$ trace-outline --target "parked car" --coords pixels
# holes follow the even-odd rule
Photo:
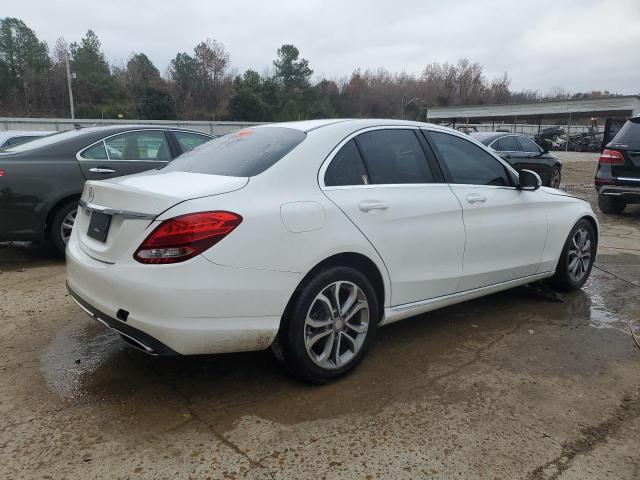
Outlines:
[[[559,188],[561,180],[561,176],[562,164],[559,158],[540,147],[526,136],[520,134],[489,132],[470,133],[471,136],[499,154],[502,158],[508,162],[518,171],[525,169],[534,170],[541,178],[544,186],[549,186],[553,188]]]
[[[640,115],[631,118],[625,123],[612,140],[601,153],[595,177],[595,187],[598,193],[598,202],[600,210],[604,213],[621,213],[627,205],[640,203]]]
[[[0,241],[27,240],[49,240],[63,253],[73,226],[79,198],[86,180],[96,180],[135,173],[164,166],[175,157],[214,137],[203,133],[173,128],[134,125],[81,128],[55,134],[3,150],[0,154]]]
[[[565,137],[566,133],[565,129],[559,126],[554,126],[541,129],[534,137],[534,142],[543,149],[550,150],[560,150],[566,141]]]
[[[7,131],[0,131],[0,149],[8,148],[28,142],[35,139],[55,133],[51,131],[25,131],[9,130]]]
[[[134,346],[150,354],[204,354],[265,349],[271,345],[278,358],[297,375],[312,382],[326,382],[353,369],[369,348],[378,327],[441,307],[547,278],[559,289],[580,289],[589,275],[596,253],[598,227],[589,203],[562,192],[542,187],[538,174],[524,169],[519,174],[496,154],[468,136],[451,129],[421,123],[389,120],[318,120],[259,126],[217,138],[160,169],[127,177],[87,182],[67,252],[67,283],[70,294],[86,312]]]

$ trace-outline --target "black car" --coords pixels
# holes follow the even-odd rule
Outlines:
[[[0,241],[31,240],[49,240],[63,253],[71,231],[85,180],[96,180],[125,175],[162,167],[179,155],[215,137],[200,132],[155,126],[121,125],[115,126],[80,128],[55,134],[4,150],[0,154]]]
[[[600,210],[604,213],[621,213],[628,204],[640,203],[640,116],[631,118],[625,123],[612,140],[601,153],[595,177],[595,187],[598,193],[598,201]]]
[[[508,162],[518,171],[526,169],[535,171],[541,178],[543,185],[555,188],[559,188],[561,177],[562,165],[560,159],[541,148],[526,136],[519,134],[496,132],[477,132],[469,135],[492,149],[504,159]]]

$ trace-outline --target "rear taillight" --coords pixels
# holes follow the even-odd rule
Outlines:
[[[181,262],[191,258],[203,252],[220,241],[238,226],[242,220],[241,216],[231,212],[221,211],[211,211],[188,214],[163,221],[144,241],[136,251],[133,257],[139,262],[147,264],[164,264]]]
[[[625,162],[624,157],[622,153],[616,150],[604,149],[599,158],[599,163],[612,164],[621,164]]]
[[[0,169],[0,177],[3,177],[5,175],[5,171],[2,169]]]

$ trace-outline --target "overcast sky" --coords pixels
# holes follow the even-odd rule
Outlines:
[[[23,20],[52,48],[61,35],[69,42],[78,41],[89,28],[96,31],[109,62],[123,64],[132,53],[142,52],[148,55],[162,72],[177,52],[191,52],[198,42],[209,37],[226,44],[234,67],[239,73],[250,67],[261,72],[271,65],[278,47],[285,43],[293,43],[309,61],[316,77],[338,78],[349,75],[353,70],[382,67],[394,72],[420,73],[430,62],[455,62],[463,56],[482,64],[489,79],[506,71],[511,75],[513,90],[532,89],[544,93],[557,86],[569,91],[605,90],[627,94],[640,94],[640,0],[464,0],[446,1],[424,0],[263,0],[223,1],[205,0],[155,1],[117,0],[101,1],[79,0],[2,0],[1,16],[14,16]]]

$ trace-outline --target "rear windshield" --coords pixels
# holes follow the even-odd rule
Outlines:
[[[216,175],[245,177],[258,175],[276,163],[304,140],[307,135],[300,130],[282,127],[261,127],[238,131],[214,139],[181,156],[162,169],[164,171],[180,171]]]
[[[27,142],[3,149],[3,153],[7,152],[10,153],[17,153],[32,150],[50,145],[66,139],[75,137],[84,133],[81,129],[75,129],[73,130],[63,131],[32,140]]]
[[[640,143],[640,119],[633,119],[626,122],[618,132],[612,141],[616,143]]]

